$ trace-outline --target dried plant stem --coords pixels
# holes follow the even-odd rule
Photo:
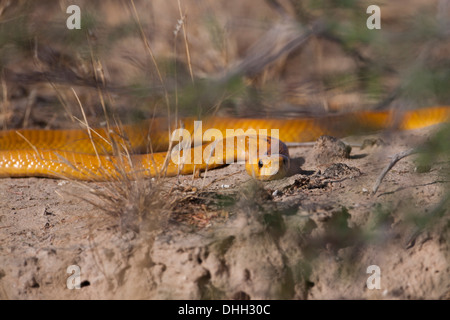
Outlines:
[[[187,58],[187,61],[189,69],[191,79],[192,83],[194,83],[194,79],[192,67],[190,54],[188,42],[186,29],[185,24],[186,14],[183,14],[182,11],[181,6],[181,2],[182,1],[178,0],[178,5],[180,16],[180,18],[182,22],[182,27],[184,39],[185,46]]]
[[[3,101],[2,102],[2,110],[4,115],[3,120],[3,130],[7,130],[7,120],[9,112],[9,108],[8,91],[6,83],[4,78],[2,74],[1,80],[2,88]]]

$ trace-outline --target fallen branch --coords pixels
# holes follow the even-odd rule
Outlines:
[[[286,56],[306,43],[312,35],[318,34],[324,30],[324,23],[320,21],[313,22],[310,27],[304,27],[293,20],[283,20],[284,22],[276,24],[264,35],[255,43],[251,46],[243,60],[234,68],[223,77],[221,81],[226,82],[237,76],[245,76],[252,77],[262,72],[267,67],[282,57]]]

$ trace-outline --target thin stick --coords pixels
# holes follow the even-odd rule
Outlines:
[[[286,143],[285,143],[287,147],[311,147],[315,145],[317,143],[315,142],[288,142]]]
[[[316,145],[316,142],[287,142],[285,143],[287,147],[312,147]],[[360,148],[362,147],[362,144],[354,143],[347,143],[343,141],[346,145],[353,147]]]
[[[2,72],[1,81],[3,98],[2,109],[4,110],[2,110],[5,116],[3,118],[3,130],[7,130],[7,120],[9,112],[9,106],[10,106],[8,98],[8,89],[3,74],[3,70]]]
[[[373,187],[372,191],[372,195],[374,195],[377,191],[382,181],[386,175],[398,161],[408,156],[419,152],[415,149],[411,149],[404,151],[395,155],[391,161],[388,166],[387,165],[377,179]]]

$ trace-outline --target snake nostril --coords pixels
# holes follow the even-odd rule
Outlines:
[[[264,161],[260,160],[259,159],[258,164],[259,169],[261,169],[263,166],[263,162]]]

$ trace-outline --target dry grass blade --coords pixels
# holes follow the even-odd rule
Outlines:
[[[178,6],[180,15],[180,19],[183,32],[185,47],[187,59],[187,62],[192,83],[194,83],[194,77],[192,67],[190,52],[188,42],[186,29],[185,22],[186,18],[186,14],[182,14],[181,2],[182,1],[178,0]]]
[[[76,92],[72,87],[71,89],[74,94],[79,105],[85,122],[87,130],[88,135],[95,152],[96,155],[100,163],[100,157],[93,139],[90,126],[89,126],[84,109],[80,100]]]
[[[18,131],[16,131],[16,134],[20,136],[24,141],[26,141],[35,152],[39,159],[42,160],[42,157],[37,148],[23,135]]]
[[[113,144],[105,138],[99,133],[94,129],[89,130],[94,133],[97,137],[104,141],[105,143],[111,147],[113,146]],[[87,128],[87,124],[82,120],[74,116],[72,117],[77,121],[83,126]],[[110,131],[108,130],[107,132],[109,133]]]

